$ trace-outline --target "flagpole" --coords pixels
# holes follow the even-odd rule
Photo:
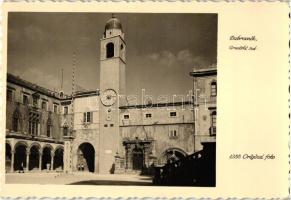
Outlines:
[[[71,130],[73,134],[74,126],[74,101],[75,85],[75,76],[76,60],[76,54],[74,50],[73,54],[72,67],[72,87],[71,102],[71,128],[73,130]]]

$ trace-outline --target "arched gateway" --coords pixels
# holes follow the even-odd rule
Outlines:
[[[95,170],[95,151],[93,146],[89,143],[82,143],[78,148],[77,153],[78,157],[77,158],[77,165],[76,167],[78,171],[85,171],[94,172]]]
[[[174,162],[181,159],[185,158],[187,155],[183,150],[176,148],[170,148],[168,149],[163,152],[158,160],[158,164],[161,165],[165,165],[165,164]]]

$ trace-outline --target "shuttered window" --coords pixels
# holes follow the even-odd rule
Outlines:
[[[93,113],[91,112],[84,112],[83,115],[83,122],[86,123],[92,123],[93,121]]]

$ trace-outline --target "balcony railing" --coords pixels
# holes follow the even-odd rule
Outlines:
[[[67,132],[63,135],[63,139],[68,140],[68,139],[72,139],[76,138],[76,131],[67,130],[69,131]]]
[[[16,138],[30,140],[38,141],[51,142],[62,142],[62,139],[55,138],[46,136],[47,135],[40,135],[30,134],[23,132],[18,132],[6,129],[6,137],[9,138]]]

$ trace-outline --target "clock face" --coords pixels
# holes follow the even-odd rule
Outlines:
[[[117,93],[112,89],[108,89],[104,91],[101,95],[101,100],[102,104],[106,106],[110,106],[112,105],[116,102],[117,98]]]

